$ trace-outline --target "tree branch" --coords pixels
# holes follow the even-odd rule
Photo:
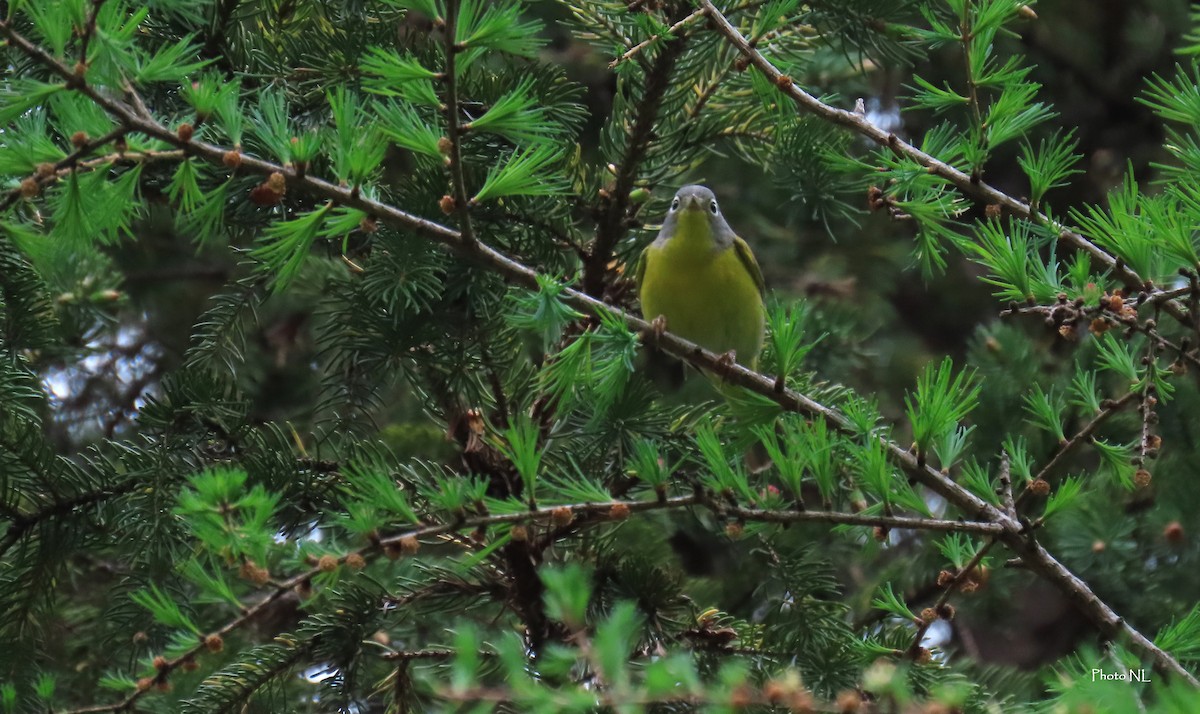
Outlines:
[[[444,83],[445,87],[445,117],[447,124],[447,137],[449,146],[448,159],[453,193],[454,211],[458,213],[462,240],[469,244],[475,242],[475,235],[471,219],[461,153],[462,129],[459,123],[459,109],[457,91],[456,55],[461,49],[455,41],[459,7],[459,0],[447,0],[444,35],[445,69]]]
[[[676,62],[684,50],[685,36],[680,35],[665,42],[646,74],[642,98],[635,119],[629,131],[625,153],[617,167],[615,182],[603,202],[603,211],[590,252],[584,263],[583,289],[586,294],[596,299],[602,296],[613,249],[627,229],[626,216],[629,205],[629,194],[633,190],[640,166],[651,143],[659,109],[669,85]]]
[[[987,204],[994,204],[1034,223],[1051,226],[1055,229],[1059,240],[1085,252],[1105,268],[1112,270],[1130,289],[1153,291],[1151,284],[1115,257],[1080,234],[1065,228],[1029,205],[963,172],[870,123],[865,116],[826,104],[804,90],[785,75],[751,45],[710,0],[699,0],[715,27],[727,40],[777,87],[794,101],[798,107],[826,121],[850,130],[891,151],[924,167],[931,173],[947,181],[963,193]],[[1174,300],[1163,300],[1164,309],[1176,319],[1191,327],[1186,310]]]
[[[681,20],[669,27],[662,35],[656,34],[636,44],[620,56],[611,61],[608,65],[610,69],[614,69],[622,63],[632,58],[645,48],[665,36],[674,36],[677,32],[698,19],[706,15],[706,10],[701,9],[695,11]]]
[[[1006,449],[1002,451],[1001,458],[1000,470],[998,479],[1000,487],[997,494],[1000,495],[1005,512],[1016,519],[1017,513],[1013,495],[1011,472],[1011,459]]]
[[[70,513],[78,508],[98,503],[112,497],[122,495],[135,489],[139,485],[131,480],[115,486],[81,494],[53,503],[31,513],[20,515],[12,519],[4,538],[0,543],[0,559],[4,556],[11,547],[16,544],[27,531],[45,519]]]
[[[1050,320],[1053,325],[1069,326],[1075,329],[1079,326],[1090,327],[1092,318],[1103,320],[1109,328],[1118,325],[1144,334],[1160,347],[1177,354],[1181,359],[1200,369],[1200,357],[1184,343],[1177,344],[1166,338],[1157,330],[1157,323],[1153,320],[1141,320],[1135,315],[1112,310],[1104,305],[1083,306],[1078,299],[1075,304],[1013,306],[1000,312],[1001,317],[1017,314],[1022,315],[1038,315]],[[1147,297],[1142,292],[1137,300],[1137,305],[1163,306],[1173,304]],[[1195,290],[1187,288],[1188,299],[1196,300]],[[1171,294],[1180,292],[1174,289]]]
[[[1045,480],[1077,446],[1089,439],[1102,424],[1133,401],[1138,396],[1138,392],[1130,392],[1111,403],[1095,416],[1075,434],[1062,444],[1047,463],[1036,474],[1033,481]],[[1015,501],[1017,506],[1022,505],[1030,492],[1028,483]]]
[[[98,148],[108,144],[124,136],[130,131],[122,125],[105,135],[94,140],[87,140],[73,152],[46,168],[39,167],[33,174],[23,181],[19,187],[11,190],[0,201],[0,213],[4,212],[18,201],[22,196],[32,192],[35,187],[38,194],[42,189],[76,167],[90,168],[101,163],[110,163],[125,157],[125,154],[117,153],[80,163],[80,159]]]
[[[984,543],[968,562],[956,571],[951,578],[943,584],[940,576],[938,582],[943,585],[943,589],[932,608],[937,617],[941,618],[951,595],[976,569],[993,546],[998,542],[993,538]],[[937,619],[923,619],[923,623],[919,627],[910,646],[907,651],[908,655],[915,660],[920,652],[920,645],[928,629]],[[942,619],[951,620],[950,616]]]
[[[974,37],[971,25],[971,2],[963,2],[959,28],[960,36],[959,40],[966,73],[966,80],[968,91],[968,102],[973,122],[973,128],[976,133],[978,142],[983,145],[985,135],[984,121],[981,110],[972,62],[972,46]],[[983,165],[972,166],[971,177],[976,183],[981,180],[983,173]]]
[[[98,15],[106,0],[92,0],[91,7],[83,28],[81,33],[78,66],[85,70],[87,62],[87,55],[91,39],[92,39],[96,32]],[[78,74],[83,75],[82,70]]]
[[[420,650],[394,651],[383,654],[382,659],[389,661],[436,660],[452,659],[458,654],[455,650],[443,649],[424,649]],[[494,653],[487,651],[481,651],[476,654],[481,657],[487,657],[494,656]]]
[[[414,528],[379,540],[373,544],[338,558],[338,565],[344,564],[353,555],[360,557],[373,557],[395,548],[403,548],[420,540],[448,533],[496,525],[532,522],[550,522],[566,509],[574,516],[606,514],[611,518],[621,518],[630,513],[697,506],[712,507],[712,502],[697,494],[664,499],[568,504],[512,513],[495,514]],[[998,524],[917,518],[872,516],[814,511],[781,511],[739,508],[722,504],[721,509],[724,513],[748,520],[779,523],[802,522],[820,522],[867,526],[879,525],[896,528],[907,528],[991,534],[999,533],[1002,529]],[[158,669],[158,677],[165,680],[173,671],[203,652],[217,637],[219,641],[248,623],[271,604],[291,591],[309,582],[323,571],[319,565],[276,584],[273,591],[229,622],[201,638],[197,643],[176,657],[165,661]],[[69,711],[63,714],[96,714],[129,710],[149,689],[134,691],[119,702]]]

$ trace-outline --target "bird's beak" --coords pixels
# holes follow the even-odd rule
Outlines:
[[[702,202],[699,196],[693,195],[688,195],[683,200],[681,210],[694,210],[703,209]]]

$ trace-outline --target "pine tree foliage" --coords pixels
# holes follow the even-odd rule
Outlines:
[[[1200,69],[1150,78],[1138,99],[1165,125],[1165,156],[1149,182],[1129,170],[1102,205],[1054,205],[1082,169],[1077,141],[1005,38],[1035,13],[1016,0],[930,0],[921,2],[390,0],[16,0],[4,6],[0,114],[0,616],[2,711],[1042,711],[1193,711],[1199,704],[1200,616],[1194,487],[1200,294],[1200,138]],[[926,277],[972,261],[1006,320],[979,329],[964,359],[930,361],[899,396],[852,388],[870,354],[867,317],[780,291],[770,308],[762,375],[737,367],[638,320],[630,267],[678,184],[746,166],[830,232],[882,213]],[[1033,675],[977,661],[948,645],[959,608],[977,618],[1003,610],[1034,581],[1063,599],[1101,648],[1080,644]],[[935,123],[912,142],[880,128],[851,100],[865,72],[950,47],[961,57],[955,81],[913,77],[902,103]],[[214,264],[204,309],[187,314],[185,289],[142,297],[138,261],[162,260],[162,246]],[[653,380],[649,344],[729,382],[695,400]],[[591,117],[586,88],[555,59],[559,39],[602,59],[612,111]],[[1154,672],[1154,686],[1104,690],[1086,676],[1093,668]],[[1018,198],[986,182],[1006,160],[1026,177]],[[149,343],[150,326],[186,336],[182,350]],[[752,470],[744,453],[759,446],[772,464]]]

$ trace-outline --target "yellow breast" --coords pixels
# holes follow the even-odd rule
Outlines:
[[[740,363],[753,367],[761,350],[764,330],[764,310],[761,295],[753,278],[732,247],[718,247],[706,236],[697,236],[694,231],[679,230],[669,241],[647,247],[640,295],[643,315],[648,321],[663,315],[668,330],[711,351],[719,353],[735,351]]]

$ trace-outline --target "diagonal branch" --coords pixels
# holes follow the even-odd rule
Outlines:
[[[1062,591],[1105,637],[1126,636],[1153,661],[1156,670],[1177,675],[1197,688],[1200,682],[1174,658],[1128,624],[1075,575],[1026,534],[1022,524],[931,467],[920,463],[906,448],[880,437],[885,453],[904,473],[944,498],[966,516],[998,525],[1000,541],[1020,556],[1028,566]],[[514,284],[537,290],[538,272],[479,241],[466,241],[460,232],[310,175],[299,176],[291,169],[251,156],[244,156],[240,169],[262,174],[280,173],[289,177],[289,184],[311,195],[358,209],[377,219],[441,243],[464,258],[491,269]],[[844,414],[792,389],[777,389],[777,379],[739,365],[729,366],[721,357],[667,331],[654,340],[660,348],[698,367],[724,375],[728,382],[769,398],[784,409],[822,420],[838,432],[859,436]],[[173,131],[73,76],[70,69],[19,33],[9,23],[0,21],[0,35],[6,36],[12,45],[65,79],[76,89],[134,130],[176,146],[219,166],[228,148],[200,141],[184,141]],[[563,287],[559,297],[574,308],[594,316],[607,315],[619,318],[628,328],[649,335],[655,333],[647,322],[581,291]],[[820,104],[830,112],[843,113],[859,123],[859,116]],[[704,0],[718,24],[725,19]],[[969,177],[962,176],[969,186]]]
[[[80,166],[90,167],[96,164],[96,160],[79,161],[85,156],[97,149],[122,138],[129,131],[125,126],[119,126],[103,136],[93,140],[89,139],[84,141],[71,153],[53,164],[45,164],[38,167],[34,174],[23,181],[18,188],[13,189],[0,200],[0,213],[7,210],[22,197],[40,191],[47,185],[57,180],[62,173]],[[103,161],[112,162],[125,156],[119,152],[111,156],[104,157]]]
[[[951,614],[947,613],[946,607],[951,596],[959,587],[966,580],[975,573],[983,559],[997,542],[994,537],[980,546],[971,559],[949,577],[944,580],[939,576],[938,583],[943,589],[932,608],[934,615],[948,620],[952,618]],[[921,643],[928,630],[937,619],[924,619],[923,623],[919,626],[907,653],[913,660],[918,659],[921,652]]]
[[[234,14],[237,10],[242,0],[219,0],[205,41],[201,51],[202,56],[213,58],[217,62],[224,66],[226,70],[232,74],[232,69],[228,56],[226,40],[231,32],[230,24],[234,19]]]
[[[630,204],[629,195],[634,187],[640,167],[650,147],[659,110],[668,89],[677,60],[683,52],[686,36],[682,33],[666,41],[647,72],[644,80],[643,101],[639,103],[637,113],[628,134],[626,150],[617,167],[615,182],[602,203],[603,210],[591,249],[584,263],[583,289],[586,294],[593,297],[602,297],[609,264],[614,248],[627,229],[627,212]]]
[[[700,0],[702,6],[708,13],[712,26],[777,87],[795,102],[798,107],[826,121],[850,130],[891,151],[924,167],[931,173],[947,181],[963,193],[987,204],[997,205],[1031,222],[1054,227],[1059,240],[1085,252],[1105,268],[1113,271],[1125,285],[1136,291],[1151,290],[1152,285],[1116,257],[1078,233],[1065,228],[1048,216],[1020,200],[946,163],[870,123],[865,116],[826,104],[807,92],[792,81],[751,45],[746,39],[709,0]],[[1192,326],[1185,309],[1177,302],[1168,299],[1163,304],[1166,311],[1188,327]]]
[[[1157,321],[1153,319],[1142,320],[1134,313],[1111,309],[1103,303],[1093,306],[1084,306],[1077,300],[1075,304],[1013,306],[1000,312],[1001,317],[1017,314],[1026,315],[1039,315],[1049,319],[1056,325],[1068,326],[1074,329],[1077,324],[1089,325],[1092,319],[1102,319],[1109,327],[1119,324],[1127,329],[1143,333],[1160,348],[1177,355],[1180,359],[1200,369],[1200,357],[1195,350],[1188,346],[1186,337],[1178,344],[1164,337],[1158,330]],[[1174,304],[1158,300],[1152,296],[1135,304],[1164,305]],[[1190,302],[1197,300],[1196,289],[1190,287],[1184,289]],[[1161,294],[1178,294],[1180,290],[1172,290]]]
[[[704,10],[700,8],[668,28],[662,35],[656,34],[636,44],[620,56],[610,62],[608,66],[612,69],[635,56],[644,49],[664,36],[672,36],[685,27],[706,14]]]
[[[100,11],[106,0],[92,0],[90,9],[81,32],[78,66],[86,69],[88,51],[90,43],[97,30],[97,22]]]
[[[459,13],[459,0],[448,0],[446,7],[445,26],[444,30],[445,74],[444,79],[445,91],[444,95],[445,117],[447,124],[448,154],[448,166],[451,176],[453,196],[453,210],[448,212],[458,212],[462,240],[471,243],[476,239],[471,219],[461,153],[462,129],[459,120],[457,69],[456,56],[462,49],[456,42],[458,17]]]
[[[138,485],[137,481],[131,480],[113,486],[77,495],[48,505],[34,512],[23,514],[12,519],[4,537],[0,542],[0,557],[4,556],[10,548],[18,542],[29,530],[48,518],[62,516],[83,507],[99,503],[113,497],[122,495],[134,490]]]
[[[1030,483],[1042,480],[1046,480],[1072,451],[1079,445],[1088,440],[1103,423],[1133,401],[1135,397],[1140,395],[1136,392],[1130,392],[1118,399],[1109,403],[1077,432],[1066,441],[1062,443],[1050,459],[1037,473]],[[1021,505],[1027,498],[1030,491],[1027,483],[1017,499],[1016,504]]]

